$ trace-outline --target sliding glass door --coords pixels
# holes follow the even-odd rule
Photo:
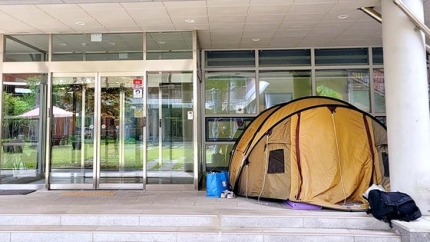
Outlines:
[[[147,141],[146,152],[147,184],[193,184],[193,171],[194,167],[193,156],[194,152],[193,147],[193,96],[192,73],[167,73],[148,73],[147,98],[147,114],[146,137]]]
[[[101,81],[100,110],[101,129],[100,132],[100,142],[99,146],[100,154],[99,164],[98,166],[100,170],[99,183],[100,188],[128,188],[142,188],[143,180],[143,127],[144,123],[143,108],[143,102],[142,77],[116,76],[102,76]],[[139,86],[132,83],[140,83]]]
[[[49,182],[52,188],[92,188],[95,181],[95,174],[93,169],[96,161],[94,151],[95,147],[94,144],[95,138],[94,133],[95,113],[94,109],[95,99],[95,76],[60,77],[52,77],[52,105],[47,110],[52,111],[51,122],[51,141],[50,145],[51,149],[50,160],[50,178]]]
[[[194,125],[192,73],[157,73],[147,73],[146,81],[142,76],[118,75],[80,75],[62,77],[59,73],[52,78],[52,104],[48,110],[52,111],[51,126],[51,144],[49,185],[51,189],[143,189],[150,185],[192,185],[194,181]]]

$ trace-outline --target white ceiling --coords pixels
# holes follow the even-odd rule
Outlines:
[[[96,0],[0,0],[0,32],[6,34],[91,33],[106,33],[180,31],[197,30],[201,49],[275,48],[359,46],[381,46],[381,24],[357,9],[364,6],[380,6],[380,0],[187,0],[130,0],[126,1]],[[425,12],[430,11],[430,0],[424,0]],[[346,19],[339,19],[339,15],[347,15]],[[194,23],[187,23],[186,20],[194,20]],[[86,24],[77,26],[78,21]],[[426,23],[430,19],[426,16]]]

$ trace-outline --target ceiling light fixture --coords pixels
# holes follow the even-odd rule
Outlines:
[[[87,46],[87,43],[84,42],[80,44],[83,46]]]
[[[83,26],[87,24],[84,22],[75,22],[76,25]]]
[[[191,19],[186,19],[185,22],[191,24],[191,23],[195,23],[195,20]]]
[[[68,44],[66,43],[59,43],[60,46],[66,46]]]
[[[109,42],[108,44],[113,46],[117,44],[114,42]]]
[[[158,41],[159,44],[165,44],[167,42],[163,41]]]
[[[253,38],[252,41],[257,42],[261,40],[258,38]]]
[[[348,15],[339,15],[338,18],[339,19],[341,20],[349,18],[348,17]]]

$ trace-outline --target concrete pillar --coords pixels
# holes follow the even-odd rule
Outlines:
[[[386,102],[390,171],[391,191],[401,191],[409,194],[417,203],[424,215],[429,215],[430,205],[430,132],[429,103],[424,34],[420,31],[416,30],[415,26],[408,18],[403,11],[390,0],[382,0],[382,23]],[[423,0],[403,0],[404,4],[420,19],[424,19]]]

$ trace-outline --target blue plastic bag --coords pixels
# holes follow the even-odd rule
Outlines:
[[[220,197],[220,196],[223,191],[228,189],[229,185],[229,172],[211,172],[213,173],[208,173],[206,176],[206,184],[207,196],[210,197]]]

